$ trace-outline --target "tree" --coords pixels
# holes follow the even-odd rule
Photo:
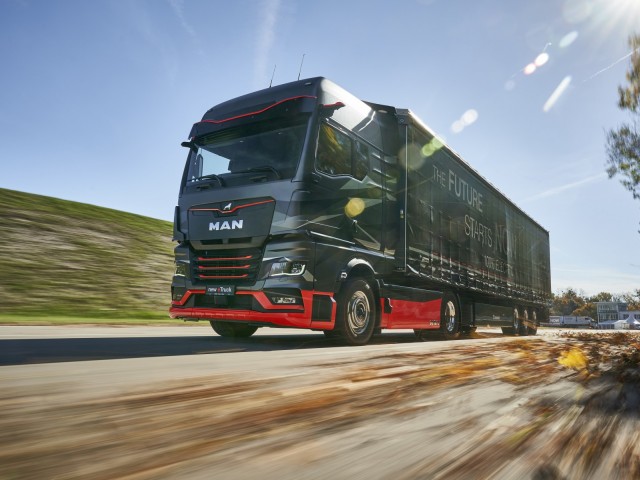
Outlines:
[[[628,310],[640,310],[640,289],[637,289],[633,292],[620,294],[605,292],[601,292],[595,295],[589,297],[582,291],[577,291],[571,287],[552,295],[552,304],[550,310],[550,315],[565,316],[587,316],[597,320],[597,302],[623,302],[628,304]]]
[[[556,295],[553,294],[551,311],[551,315],[568,316],[572,315],[575,310],[585,305],[584,294],[580,294],[570,287]]]
[[[640,35],[632,35],[629,39],[629,44],[632,50],[630,57],[630,67],[626,74],[627,86],[618,86],[619,100],[618,105],[620,109],[629,111],[632,119],[630,124],[623,124],[616,130],[611,130],[607,135],[607,172],[610,179],[619,174],[622,185],[630,191],[635,199],[640,199]]]
[[[586,302],[581,306],[575,309],[572,313],[573,316],[581,316],[579,317],[585,316],[590,317],[593,319],[597,319],[597,305],[592,302]]]
[[[607,292],[601,292],[591,297],[587,300],[594,303],[597,302],[610,302],[617,301],[617,299],[611,293]]]
[[[640,310],[640,289],[636,289],[634,293],[627,293],[622,295],[622,301],[628,304],[628,310]]]

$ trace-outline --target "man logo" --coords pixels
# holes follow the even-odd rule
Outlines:
[[[231,222],[227,221],[219,222],[213,222],[209,223],[209,231],[233,230],[238,229],[243,229],[243,220],[232,220]]]
[[[230,211],[232,206],[232,203],[231,202],[227,204],[227,205],[223,207],[223,211]]]

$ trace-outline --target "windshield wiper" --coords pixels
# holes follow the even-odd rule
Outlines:
[[[197,178],[191,181],[193,182],[197,182],[201,180],[205,180],[214,179],[219,183],[221,187],[225,187],[226,185],[222,177],[216,174],[209,174]]]
[[[275,168],[269,165],[260,165],[262,166],[258,166],[247,169],[237,172],[235,173],[241,173],[264,172],[270,172],[274,173],[277,179],[282,179],[282,177],[279,171]]]

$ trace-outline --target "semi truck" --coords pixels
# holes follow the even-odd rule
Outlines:
[[[597,322],[593,318],[586,316],[550,316],[547,326],[558,327],[592,328],[596,328]]]
[[[507,335],[534,335],[540,322],[547,319],[551,294],[550,279],[549,233],[471,167],[410,110],[361,100],[328,79],[320,77],[296,81],[251,93],[216,105],[194,124],[184,145],[188,152],[174,217],[175,271],[172,282],[171,318],[209,322],[215,332],[224,337],[250,337],[260,326],[311,329],[351,345],[362,345],[384,329],[410,329],[421,339],[433,334],[449,340],[474,331],[478,325],[499,327]]]

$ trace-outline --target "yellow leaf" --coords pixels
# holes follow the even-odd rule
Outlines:
[[[563,352],[560,356],[558,360],[559,363],[564,366],[578,371],[586,369],[588,365],[588,360],[582,351],[578,348],[573,348],[567,352]]]

